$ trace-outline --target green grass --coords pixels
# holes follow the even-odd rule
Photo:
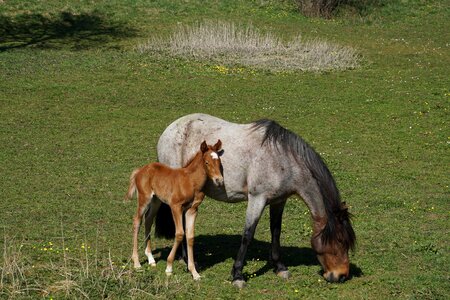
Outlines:
[[[382,2],[365,11],[349,8],[333,20],[307,19],[297,13],[290,1],[159,1],[44,1],[40,2],[6,1],[0,4],[0,164],[2,198],[0,204],[1,246],[3,253],[0,263],[0,298],[146,298],[150,295],[156,298],[314,298],[373,299],[390,298],[445,299],[450,292],[448,267],[449,255],[448,118],[450,105],[448,40],[449,8],[440,1],[400,1]],[[351,256],[353,278],[344,284],[326,284],[319,274],[320,268],[309,245],[310,220],[306,206],[296,197],[288,201],[284,217],[282,240],[284,259],[293,277],[286,282],[274,275],[267,263],[270,241],[268,210],[264,213],[249,251],[245,270],[249,286],[239,292],[230,283],[230,270],[237,251],[244,223],[245,203],[225,204],[207,198],[201,206],[196,228],[196,255],[203,278],[199,283],[193,282],[181,263],[175,264],[174,277],[166,278],[163,270],[172,241],[156,240],[157,268],[136,272],[131,267],[131,225],[136,203],[123,202],[131,169],[156,159],[156,143],[164,128],[177,117],[194,112],[205,112],[236,122],[246,122],[266,117],[273,118],[309,141],[323,156],[333,173],[345,201],[351,205],[358,242],[357,249]],[[355,48],[362,56],[362,66],[354,71],[318,73],[286,72],[279,73],[139,54],[133,48],[151,37],[172,32],[179,24],[192,24],[205,18],[252,23],[285,39],[300,34],[308,38],[319,38]]]

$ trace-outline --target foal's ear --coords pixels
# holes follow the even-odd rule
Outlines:
[[[218,139],[217,143],[213,146],[213,150],[216,152],[217,152],[221,149],[222,143],[220,139]]]
[[[200,148],[203,154],[204,153],[208,151],[208,147],[206,143],[206,141],[203,141],[200,147]]]

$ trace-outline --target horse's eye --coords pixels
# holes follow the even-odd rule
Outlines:
[[[207,161],[205,161],[205,164],[208,165],[210,163]]]

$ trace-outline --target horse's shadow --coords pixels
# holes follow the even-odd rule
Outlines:
[[[195,258],[200,270],[205,270],[225,261],[230,258],[234,260],[241,243],[241,235],[236,235],[217,234],[219,235],[201,235],[195,237]],[[287,246],[281,248],[282,259],[286,266],[313,265],[319,265],[314,252],[311,248],[303,248]],[[271,243],[253,239],[248,249],[246,256],[246,261],[253,260],[267,261],[267,265],[256,273],[264,273],[273,267],[269,260],[271,247]],[[166,247],[164,248],[156,249],[155,254],[160,253],[160,258],[164,260],[166,259],[172,247]]]
[[[195,237],[195,258],[198,271],[203,271],[212,267],[229,259],[234,260],[241,243],[241,235],[231,235],[219,234],[217,235],[202,235]],[[306,247],[282,246],[281,248],[282,260],[286,267],[320,265],[315,253],[311,248]],[[246,261],[257,260],[268,262],[264,266],[255,273],[256,277],[274,269],[270,260],[271,243],[253,239],[248,249],[246,256]],[[154,254],[159,255],[161,260],[166,260],[172,247],[165,247],[154,250]],[[354,264],[350,264],[350,278],[355,277],[359,277],[363,274],[361,269]]]

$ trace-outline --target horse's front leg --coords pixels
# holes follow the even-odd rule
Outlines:
[[[176,251],[183,239],[184,233],[182,222],[182,215],[183,211],[181,205],[171,205],[172,215],[174,220],[175,226],[175,238],[173,246],[167,260],[166,274],[171,275],[173,271],[173,262],[175,258]]]
[[[246,221],[240,247],[235,261],[232,270],[233,283],[236,287],[241,288],[245,286],[245,283],[242,272],[245,258],[248,247],[254,235],[256,227],[263,211],[266,203],[266,198],[262,195],[255,196],[249,195],[248,204],[246,214]]]
[[[276,274],[284,279],[288,279],[290,275],[285,265],[281,262],[280,245],[280,239],[282,223],[282,217],[286,200],[287,199],[281,199],[270,204],[270,226],[272,238],[271,243],[271,260],[274,266]]]
[[[200,276],[197,271],[195,266],[194,259],[194,253],[193,249],[194,245],[195,225],[195,222],[198,210],[198,206],[200,205],[204,198],[204,193],[200,192],[195,195],[195,199],[190,208],[186,211],[185,218],[187,246],[188,254],[188,269],[191,273],[194,279],[195,280],[199,280]]]

